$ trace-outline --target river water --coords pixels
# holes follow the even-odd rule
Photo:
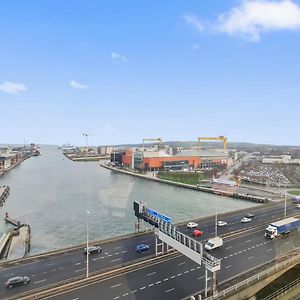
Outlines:
[[[178,222],[214,214],[216,210],[220,213],[257,205],[250,202],[189,190],[113,172],[99,166],[99,162],[74,162],[66,158],[56,146],[46,146],[41,149],[42,155],[28,159],[18,166],[0,178],[0,185],[7,185],[11,186],[11,192],[5,203],[0,209],[0,234],[7,231],[11,226],[4,223],[5,212],[23,223],[29,223],[32,229],[31,254],[39,253],[85,242],[86,236],[87,220],[89,225],[89,234],[90,240],[98,240],[134,232],[135,217],[133,211],[133,201],[145,201],[148,206],[172,218],[173,222]]]

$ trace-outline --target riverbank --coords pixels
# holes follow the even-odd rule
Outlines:
[[[211,193],[216,195],[225,196],[233,198],[247,200],[260,203],[265,203],[271,201],[277,200],[281,200],[281,196],[277,195],[272,197],[272,194],[268,195],[262,195],[254,194],[254,192],[246,189],[241,191],[242,187],[238,187],[220,186],[221,185],[209,187],[200,185],[194,185],[183,183],[176,182],[168,180],[157,178],[154,173],[144,175],[137,172],[127,170],[119,169],[115,167],[110,166],[106,164],[100,164],[101,167],[117,172],[132,176],[136,176],[137,177],[162,183],[193,190],[202,192]]]

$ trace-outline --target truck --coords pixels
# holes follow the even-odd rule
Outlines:
[[[220,247],[223,245],[223,241],[222,238],[218,237],[214,237],[214,238],[209,239],[205,245],[206,246],[204,246],[206,250],[212,250],[216,248]]]
[[[300,225],[300,220],[296,218],[292,217],[288,217],[290,218],[283,219],[279,221],[271,223],[266,229],[265,232],[265,237],[272,239],[288,234],[291,232],[296,231]]]

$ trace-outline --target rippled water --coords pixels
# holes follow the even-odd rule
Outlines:
[[[98,162],[73,162],[63,156],[60,150],[55,147],[46,146],[41,149],[42,155],[38,157],[33,157],[27,160],[4,176],[0,178],[0,185],[7,185],[11,186],[11,192],[3,207],[0,207],[1,218],[0,223],[0,234],[6,231],[11,227],[4,223],[5,212],[22,222],[29,222],[32,229],[31,252],[33,254],[85,242],[86,237],[86,230],[87,218],[89,225],[89,235],[91,240],[106,238],[133,232],[135,220],[133,210],[133,201],[144,200],[148,206],[170,217],[176,222],[214,214],[217,206],[218,213],[254,206],[254,203],[179,188],[113,172],[100,167]]]

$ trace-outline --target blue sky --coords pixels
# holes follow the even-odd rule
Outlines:
[[[120,1],[28,1],[2,1],[0,12],[0,81],[1,127],[0,143],[23,143],[24,140],[44,144],[55,144],[70,143],[80,145],[85,144],[84,132],[92,133],[89,139],[90,144],[97,145],[141,142],[143,138],[161,137],[165,140],[197,140],[197,136],[211,136],[226,135],[230,141],[278,144],[300,145],[299,123],[300,105],[300,1],[282,0],[222,1],[216,0]]]

